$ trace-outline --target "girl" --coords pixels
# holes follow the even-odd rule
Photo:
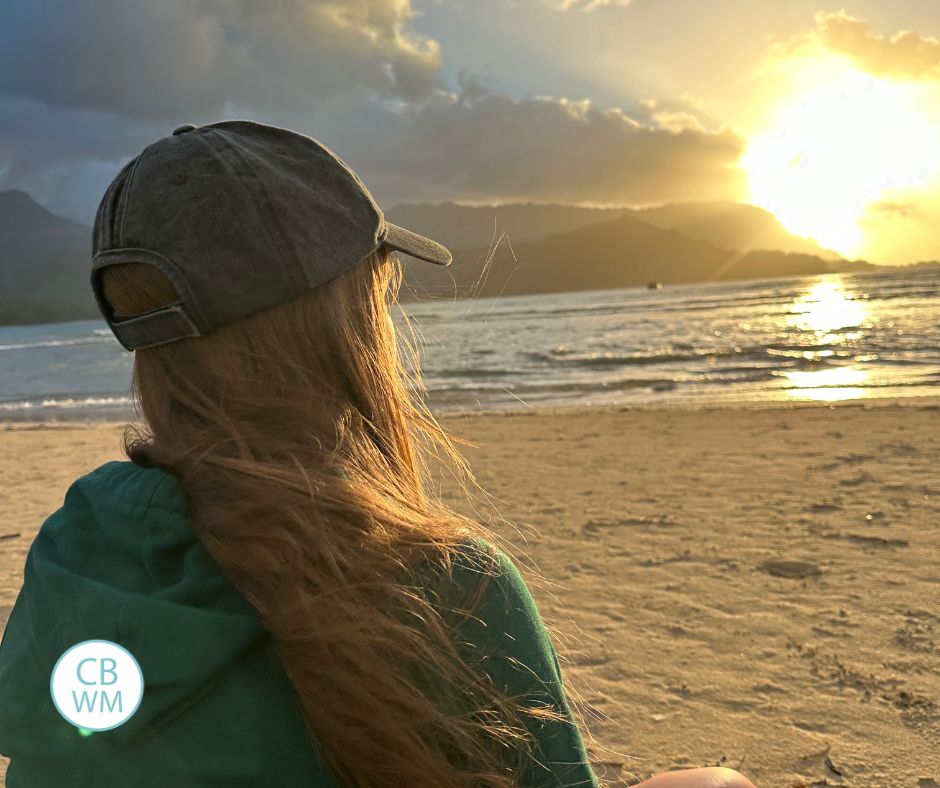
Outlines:
[[[471,476],[450,437],[426,408],[413,341],[396,335],[391,315],[403,274],[394,250],[446,266],[451,255],[435,242],[389,224],[355,174],[331,152],[303,134],[247,121],[227,121],[202,127],[184,126],[146,149],[120,171],[101,202],[94,227],[92,285],[103,315],[124,348],[135,351],[132,390],[140,424],[127,426],[122,447],[129,461],[110,461],[75,482],[30,549],[23,584],[0,650],[0,751],[11,757],[7,786],[407,786],[597,786],[551,642],[524,579],[489,530],[445,506],[431,491],[429,458],[453,461],[464,487]],[[122,724],[109,730],[77,729],[49,700],[50,675],[67,648],[94,639],[118,643],[138,660],[145,687],[139,706]],[[652,778],[648,786],[747,786],[747,781],[729,770],[705,769]]]

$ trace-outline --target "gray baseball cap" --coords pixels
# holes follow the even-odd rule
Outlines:
[[[287,301],[345,272],[382,246],[443,266],[451,264],[451,252],[432,240],[386,221],[382,212],[360,179],[342,159],[315,139],[290,130],[246,120],[228,120],[198,127],[188,123],[152,144],[124,166],[110,184],[97,210],[93,231],[91,283],[100,311],[122,346],[130,351],[206,334],[222,326]],[[100,272],[108,266],[127,262],[151,263],[170,280],[181,298],[173,304],[134,317],[117,317],[103,295]]]

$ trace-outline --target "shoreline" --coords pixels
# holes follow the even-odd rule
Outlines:
[[[728,412],[789,412],[807,410],[835,410],[840,409],[871,410],[893,409],[912,410],[940,410],[940,392],[936,395],[918,396],[856,398],[834,401],[810,400],[703,400],[699,401],[687,400],[609,404],[595,404],[575,403],[563,405],[539,405],[524,407],[461,410],[454,408],[443,410],[430,409],[438,420],[531,416],[568,416],[588,413],[601,414],[630,413],[705,413]],[[86,427],[110,427],[127,424],[134,420],[103,417],[80,419],[0,419],[0,432],[45,429],[72,429]]]

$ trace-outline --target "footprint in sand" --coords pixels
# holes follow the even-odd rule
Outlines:
[[[902,539],[891,539],[882,537],[861,535],[857,534],[836,532],[823,534],[823,538],[830,539],[844,540],[864,546],[874,548],[905,548],[909,546],[909,541]]]
[[[908,443],[899,443],[895,444],[882,444],[879,448],[883,451],[889,451],[896,456],[907,456],[920,453],[918,447]]]
[[[929,618],[929,613],[925,616],[917,614],[924,611],[908,611],[905,617],[905,622],[903,626],[896,630],[894,639],[897,644],[908,651],[926,653],[934,653],[940,649],[932,624]]]
[[[852,477],[839,480],[839,485],[846,486],[858,486],[864,484],[873,480],[873,477],[869,474],[864,472]]]
[[[807,511],[815,513],[830,513],[843,510],[843,507],[836,504],[820,503],[818,504],[812,504],[806,508]]]
[[[870,667],[862,666],[854,667],[843,662],[839,654],[822,652],[819,648],[796,644],[796,649],[802,658],[809,660],[811,664],[811,675],[821,682],[839,689],[850,689],[860,692],[865,701],[877,698],[887,702],[899,711],[905,725],[924,732],[934,734],[940,733],[940,708],[932,698],[906,688],[905,680],[893,673],[881,675]]]
[[[802,579],[810,577],[817,577],[822,574],[821,570],[813,563],[797,560],[775,559],[770,559],[760,564],[759,568],[768,573],[775,576],[793,579]]]
[[[838,455],[836,459],[845,464],[856,464],[875,459],[874,455],[868,455],[852,453],[845,455]]]
[[[753,692],[765,695],[780,694],[788,694],[788,691],[783,687],[777,685],[771,682],[767,682],[754,685],[749,689]]]

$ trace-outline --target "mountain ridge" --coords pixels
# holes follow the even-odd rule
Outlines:
[[[738,234],[775,232],[780,223],[761,210],[734,204],[681,204],[653,209],[601,209],[556,204],[516,203],[499,206],[464,206],[457,203],[421,204],[394,205],[386,214],[391,221],[450,245],[456,258],[453,266],[406,265],[402,302],[420,295],[435,297],[534,293],[636,286],[651,280],[666,283],[823,273],[839,270],[862,270],[872,267],[862,261],[826,260],[807,252],[752,249],[747,251],[730,250],[663,224],[705,223],[700,235],[711,229],[701,215],[733,216],[729,223]],[[101,318],[89,282],[91,228],[52,214],[23,190],[0,191],[0,325],[42,323]],[[485,265],[490,246],[504,230],[507,234],[494,253],[491,266]],[[752,224],[736,223],[735,216],[751,216]],[[462,246],[452,241],[477,241],[476,246]],[[718,234],[726,238],[731,232],[727,227]]]
[[[50,212],[23,190],[0,191],[0,325],[31,324],[100,318],[90,285],[88,269],[80,263],[91,256],[91,228]]]
[[[687,236],[680,232],[650,225],[632,216],[622,216],[611,221],[550,235],[538,241],[512,245],[501,243],[491,252],[490,247],[455,251],[454,271],[427,266],[411,265],[405,267],[405,283],[409,292],[401,300],[406,301],[421,298],[487,297],[643,286],[649,282],[671,284],[765,278],[875,269],[863,261],[828,261],[811,254],[773,250],[730,251]]]
[[[815,254],[824,259],[840,259],[839,255],[822,247],[815,241],[789,233],[772,214],[761,208],[744,203],[724,202],[697,202],[675,203],[646,208],[618,207],[599,208],[553,203],[509,203],[497,205],[468,205],[450,201],[439,203],[399,203],[386,210],[387,220],[434,238],[451,249],[463,250],[487,245],[504,230],[512,244],[541,240],[553,231],[573,230],[627,216],[664,229],[676,230],[688,236],[728,250],[746,252],[759,249],[766,249]]]

